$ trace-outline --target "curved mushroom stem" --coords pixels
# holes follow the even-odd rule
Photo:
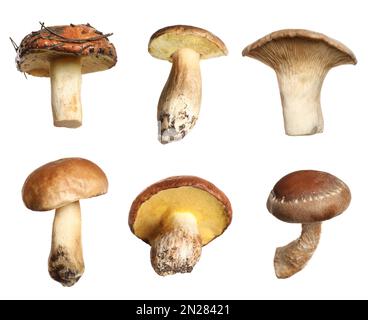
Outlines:
[[[164,144],[181,139],[187,134],[194,125],[199,115],[201,99],[201,77],[199,61],[200,61],[200,54],[193,50],[188,48],[177,50],[172,56],[172,68],[168,79],[164,87],[159,100],[157,117],[158,121],[159,137],[159,141]]]
[[[293,275],[303,269],[312,256],[318,245],[320,237],[321,229],[321,223],[312,223],[310,224],[302,224],[302,231],[301,235],[297,240],[293,241],[286,246],[277,248],[276,251],[274,261],[275,272],[277,277],[282,279],[287,278]]]
[[[82,109],[80,96],[81,86],[81,61],[80,57],[64,57],[62,58],[57,58],[50,61],[51,96],[54,126],[59,127],[76,128],[82,125]]]
[[[49,273],[52,278],[60,283],[64,286],[73,286],[80,278],[84,271],[84,265],[81,238],[81,215],[79,201],[77,201],[60,208],[56,209],[53,226],[51,251],[49,258]]]
[[[196,218],[190,213],[178,213],[168,218],[168,219],[159,235],[155,238],[151,244],[151,262],[154,269],[161,276],[171,275],[177,273],[187,273],[191,272],[193,268],[200,258],[202,245],[197,226]]]
[[[283,109],[285,134],[293,136],[304,135],[310,135],[323,132],[324,123],[320,102],[320,94],[325,74],[324,72],[314,72],[312,67],[310,72],[310,70],[295,73],[291,72],[277,72],[277,75],[282,103]]]

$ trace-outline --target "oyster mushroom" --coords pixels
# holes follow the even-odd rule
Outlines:
[[[260,39],[247,47],[243,51],[243,56],[248,56],[256,59],[264,63],[274,69],[278,80],[283,110],[285,134],[293,136],[304,135],[310,135],[323,132],[324,122],[320,102],[320,95],[323,82],[325,77],[330,69],[337,66],[345,64],[356,64],[357,60],[353,52],[341,43],[322,34],[311,31],[299,29],[288,29],[274,32]]]

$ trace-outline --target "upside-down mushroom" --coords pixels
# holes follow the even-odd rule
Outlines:
[[[115,49],[113,45],[107,38],[112,34],[103,34],[88,24],[86,25],[70,25],[46,27],[42,24],[41,30],[31,33],[24,38],[17,50],[17,55],[16,62],[19,71],[35,76],[42,77],[50,77],[51,81],[51,97],[54,125],[58,127],[76,128],[82,125],[82,109],[80,97],[82,74],[106,70],[111,68],[117,63],[117,57]]]
[[[258,60],[273,68],[277,76],[283,109],[285,134],[294,136],[301,135],[310,135],[323,132],[324,122],[320,102],[320,95],[323,82],[325,77],[330,69],[337,66],[345,64],[356,64],[357,60],[353,52],[341,43],[322,34],[311,31],[299,29],[288,29],[274,32],[262,38],[246,47],[243,51],[243,56],[248,56]]]
[[[191,271],[200,258],[202,247],[223,233],[230,223],[232,216],[231,204],[225,194],[210,182],[194,176],[177,176],[165,179],[150,186],[138,195],[132,204],[129,216],[129,225],[133,233],[139,238],[151,245],[151,263],[156,273],[162,276],[171,275],[177,273],[187,273]]]

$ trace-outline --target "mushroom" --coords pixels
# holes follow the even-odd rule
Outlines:
[[[323,132],[323,117],[320,102],[320,94],[324,78],[329,70],[333,67],[345,64],[356,64],[357,60],[353,52],[341,43],[322,34],[311,31],[299,29],[288,29],[274,32],[260,39],[247,47],[243,51],[243,56],[247,56],[255,58],[269,66],[275,70],[277,77],[282,101],[285,133],[292,136],[305,135],[310,135]]]
[[[321,231],[321,222],[333,218],[346,210],[349,205],[351,198],[350,190],[346,184],[336,177],[328,173],[310,170],[295,171],[285,176],[277,182],[270,194],[267,203],[268,211],[280,220],[291,223],[302,223],[302,229],[301,236],[296,240],[283,247],[277,247],[274,260],[275,273],[278,278],[287,278],[302,270],[312,256],[318,245]]]
[[[50,77],[51,81],[51,97],[54,126],[59,127],[76,128],[82,125],[82,109],[80,95],[82,74],[106,70],[113,67],[117,61],[117,56],[113,44],[109,42],[108,37],[113,34],[103,34],[88,24],[86,25],[72,25],[46,27],[42,24],[41,30],[33,32],[25,37],[17,49],[17,55],[16,62],[19,71],[35,76],[42,77]]]
[[[148,47],[149,53],[154,57],[172,62],[172,66],[170,74],[159,99],[157,112],[158,128],[158,137],[160,142],[164,144],[181,139],[188,133],[195,124],[198,119],[201,101],[201,91],[202,89],[200,67],[199,63],[200,59],[204,59],[227,55],[227,49],[224,43],[217,37],[206,30],[191,26],[181,25],[177,25],[160,29],[151,36]]]
[[[151,263],[156,273],[162,276],[171,275],[177,273],[190,273],[200,257],[202,247],[223,233],[230,223],[232,216],[232,211],[230,202],[223,192],[211,183],[203,179],[192,176],[175,176],[160,181],[150,186],[138,195],[132,204],[129,215],[129,225],[132,232],[139,238],[151,245]]]
[[[55,214],[52,233],[52,241],[51,250],[48,263],[49,274],[55,280],[59,282],[64,286],[73,286],[80,278],[84,271],[84,264],[82,251],[81,232],[81,214],[79,200],[98,196],[106,193],[108,188],[108,182],[105,174],[98,166],[89,160],[78,158],[66,158],[45,164],[31,173],[26,180],[23,186],[22,192],[23,202],[28,209],[35,211],[46,211],[55,209]]]

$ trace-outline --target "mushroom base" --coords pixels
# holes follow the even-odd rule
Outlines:
[[[159,141],[164,144],[184,138],[185,136],[195,124],[199,114],[201,99],[201,76],[199,63],[200,59],[200,55],[195,51],[189,48],[185,48],[179,50],[172,55],[172,68],[168,79],[161,94],[158,105],[158,115],[157,113],[159,132]]]
[[[295,73],[289,72],[279,72],[277,74],[283,108],[283,112],[285,133],[292,136],[306,135],[310,135],[323,132],[324,122],[320,102],[320,94],[323,81],[325,74],[312,74],[309,72],[299,72]],[[311,67],[313,71],[316,68]]]
[[[57,58],[50,61],[51,96],[54,126],[59,127],[76,128],[82,125],[82,110],[80,94],[81,88],[81,59],[78,57],[71,57],[67,57]]]
[[[52,279],[60,283],[64,286],[69,287],[73,286],[81,277],[83,273],[84,269],[83,262],[79,261],[75,261],[72,256],[65,247],[59,246],[50,254],[49,261],[49,273]]]
[[[51,250],[49,258],[48,267],[49,273],[52,278],[65,286],[69,287],[75,284],[81,277],[84,271],[84,265],[81,240],[81,215],[79,202],[74,202],[63,207],[56,209],[53,227],[52,242]]]
[[[283,247],[277,248],[275,253],[274,264],[275,272],[277,277],[283,279],[287,278],[293,275],[303,269],[308,262],[312,256],[318,245],[320,237],[321,229],[321,223],[313,223],[309,224],[303,224],[301,236],[296,240]]]
[[[193,215],[184,213],[185,214],[175,214],[164,228],[151,244],[151,262],[156,273],[162,276],[171,275],[177,273],[190,273],[200,258],[202,245],[200,237],[198,232],[196,219]]]

